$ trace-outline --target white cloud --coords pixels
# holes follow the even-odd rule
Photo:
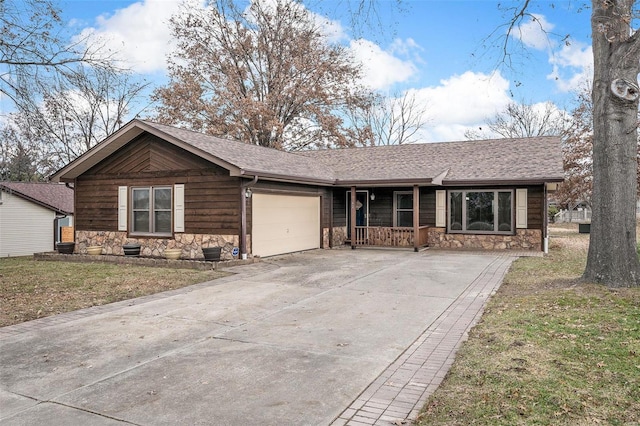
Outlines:
[[[440,81],[440,85],[417,90],[418,97],[428,103],[430,115],[435,122],[440,124],[468,124],[475,123],[494,113],[507,105],[510,100],[508,93],[509,83],[498,71],[492,75],[468,71],[461,75],[455,75],[448,79]]]
[[[404,82],[416,74],[417,68],[411,60],[404,60],[383,49],[378,45],[368,40],[363,39],[351,40],[350,48],[356,61],[362,64],[364,76],[364,84],[375,90],[385,89],[396,83]]]
[[[116,10],[113,14],[97,16],[94,27],[85,28],[77,38],[78,40],[89,37],[100,40],[107,51],[122,61],[124,66],[129,67],[140,73],[147,73],[162,72],[166,70],[166,56],[171,48],[171,37],[168,22],[171,16],[177,11],[181,0],[143,0],[132,4],[125,8]]]
[[[424,50],[413,38],[409,38],[405,39],[396,38],[391,45],[389,51],[393,54],[397,56],[401,56],[406,58],[410,58],[414,61],[420,63],[424,63],[424,62],[420,55]]]
[[[549,23],[543,15],[533,14],[529,21],[518,26],[517,31],[513,34],[522,41],[527,46],[539,50],[543,50],[552,47],[552,42],[550,41],[549,34],[555,25]]]
[[[553,71],[546,77],[551,80],[555,80],[558,90],[565,93],[579,89],[592,79],[593,62],[592,47],[582,43],[572,42],[564,45],[560,51],[554,53],[550,56],[549,61],[553,66]]]
[[[440,81],[440,85],[416,89],[416,100],[426,106],[426,112],[431,126],[421,131],[421,140],[425,142],[433,142],[457,140],[464,140],[465,130],[482,128],[485,119],[493,116],[504,108],[511,100],[508,93],[509,89],[509,82],[498,72],[490,75],[468,71],[461,75],[455,75],[448,79]]]

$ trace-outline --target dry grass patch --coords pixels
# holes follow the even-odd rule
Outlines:
[[[468,341],[463,345],[447,378],[426,404],[420,417],[419,425],[446,424],[638,424],[640,420],[640,289],[617,289],[613,291],[603,286],[579,282],[586,260],[588,236],[579,234],[575,232],[553,232],[550,254],[543,258],[523,258],[514,263],[501,288],[489,303],[480,323],[472,330]]]
[[[88,307],[106,304],[178,288],[215,279],[227,275],[223,272],[147,267],[132,265],[118,265],[102,263],[77,263],[45,261],[35,261],[30,257],[0,259],[0,327]]]

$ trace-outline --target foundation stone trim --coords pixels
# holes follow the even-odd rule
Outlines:
[[[542,231],[535,229],[518,229],[514,235],[478,234],[447,234],[445,228],[429,228],[428,243],[430,247],[442,249],[469,249],[492,250],[519,250],[542,251]]]
[[[87,254],[86,248],[90,246],[102,246],[104,255],[125,255],[122,246],[127,243],[138,243],[142,246],[140,255],[144,257],[162,257],[165,249],[182,248],[182,259],[203,259],[201,247],[222,247],[221,260],[234,260],[233,249],[239,246],[239,235],[218,235],[196,234],[176,233],[173,238],[136,238],[128,237],[126,232],[120,231],[90,231],[76,230],[76,253]]]

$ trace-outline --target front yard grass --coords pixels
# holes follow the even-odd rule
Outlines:
[[[449,424],[550,424],[583,425],[602,424],[623,425],[640,423],[640,288],[609,290],[604,286],[579,282],[586,260],[588,236],[566,228],[552,230],[550,254],[543,258],[523,258],[514,263],[498,292],[490,301],[480,323],[470,332],[469,338],[458,353],[455,363],[442,384],[427,402],[418,420],[418,425]]]
[[[215,279],[228,274],[217,271],[203,271],[108,264],[104,263],[77,263],[46,261],[34,261],[31,257],[0,258],[0,327],[97,305],[101,305],[165,291]]]

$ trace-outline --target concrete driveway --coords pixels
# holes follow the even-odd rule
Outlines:
[[[232,268],[233,276],[157,295],[67,314],[0,329],[0,425],[134,424],[139,425],[301,425],[356,424],[352,403],[394,363],[449,310],[464,297],[479,298],[474,286],[482,276],[495,289],[513,258],[504,255],[376,250],[319,250],[267,259],[260,263]],[[475,314],[464,319],[465,330]],[[385,420],[381,410],[375,421]]]

